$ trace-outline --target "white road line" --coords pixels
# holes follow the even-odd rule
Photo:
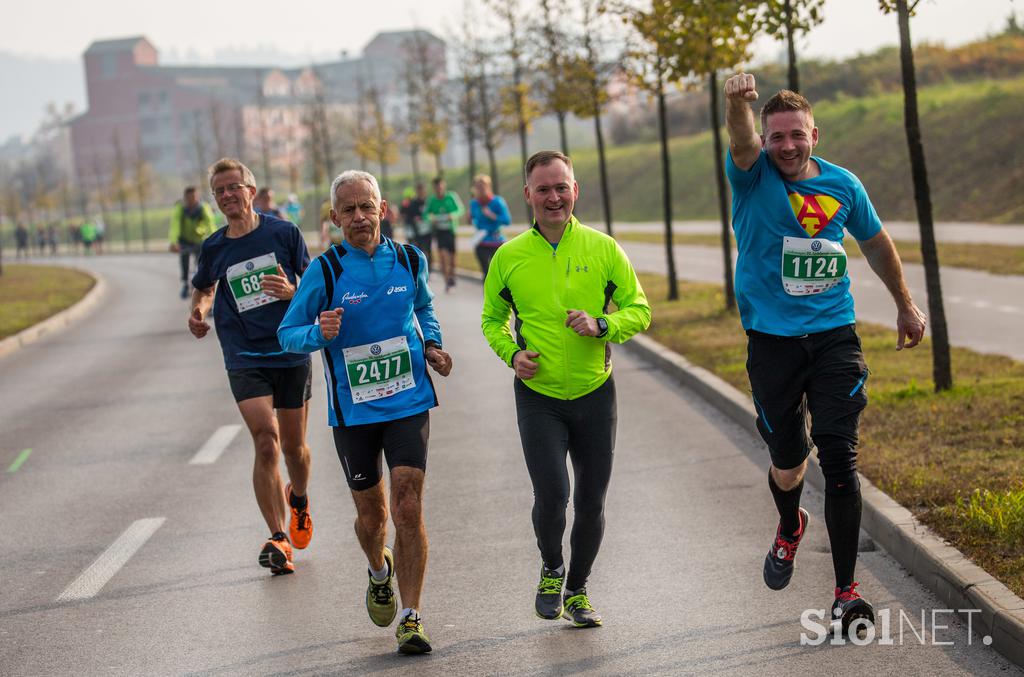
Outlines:
[[[1018,308],[1013,306],[1005,305],[999,305],[996,309],[1001,312],[1008,314],[1016,314],[1022,311]]]
[[[217,429],[189,462],[189,464],[211,464],[215,462],[221,454],[230,444],[241,429],[241,424],[224,425]]]
[[[127,528],[109,548],[104,552],[73,582],[58,597],[57,602],[64,602],[87,599],[96,595],[106,584],[127,562],[134,554],[155,532],[165,522],[165,517],[137,520]]]
[[[981,300],[978,300],[971,302],[971,305],[976,308],[983,309],[987,309],[991,307],[991,303],[987,301]]]
[[[958,304],[964,302],[964,299],[960,296],[955,295],[948,297],[946,300],[951,303]]]

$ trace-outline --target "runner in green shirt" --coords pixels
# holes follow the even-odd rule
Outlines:
[[[465,210],[458,194],[453,191],[447,191],[445,179],[438,177],[433,180],[434,193],[427,198],[423,217],[430,223],[440,256],[442,273],[446,281],[445,292],[455,285],[455,273],[456,229],[459,221]]]

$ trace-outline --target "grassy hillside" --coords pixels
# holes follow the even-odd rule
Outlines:
[[[1019,110],[1024,110],[1024,78],[945,84],[922,89],[919,93],[921,120],[935,215],[937,220],[1024,223],[1024,138],[1020,134]],[[816,153],[855,172],[862,179],[883,219],[916,219],[903,121],[903,94],[888,93],[866,98],[843,98],[816,106],[816,121],[822,134]],[[617,221],[656,221],[662,218],[658,144],[650,143],[608,149],[613,212]],[[706,133],[671,140],[674,211],[677,219],[717,218],[711,135]],[[577,214],[595,225],[602,219],[595,149],[572,151],[581,193]],[[519,162],[501,163],[500,186],[518,219],[524,219]],[[466,197],[467,179],[465,169],[447,172],[450,184]]]

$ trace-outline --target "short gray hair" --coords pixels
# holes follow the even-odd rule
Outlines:
[[[214,175],[228,171],[237,170],[241,173],[243,185],[255,188],[256,181],[251,170],[238,159],[227,157],[223,157],[208,168],[208,181],[212,191]]]
[[[358,170],[346,170],[337,176],[332,183],[330,196],[332,209],[336,210],[337,190],[341,185],[363,181],[368,182],[379,204],[382,198],[378,183],[375,177],[371,174],[367,172]]]

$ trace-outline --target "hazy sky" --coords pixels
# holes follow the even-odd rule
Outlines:
[[[22,55],[76,60],[93,40],[143,34],[164,54],[208,60],[218,51],[268,46],[307,59],[323,60],[346,50],[355,56],[378,31],[424,27],[443,35],[446,27],[457,24],[466,0],[321,0],[245,1],[191,0],[0,0],[0,14],[4,19],[4,33],[0,49]],[[880,15],[877,0],[826,0],[826,21],[804,40],[803,54],[840,58],[897,42],[896,17]],[[1002,29],[1011,10],[1021,16],[1024,0],[922,0],[911,28],[915,42],[927,40],[956,45]],[[761,58],[775,55],[777,44],[765,43],[758,48]],[[478,15],[484,14],[483,0],[469,0]],[[562,0],[567,7],[576,6],[574,0]]]

